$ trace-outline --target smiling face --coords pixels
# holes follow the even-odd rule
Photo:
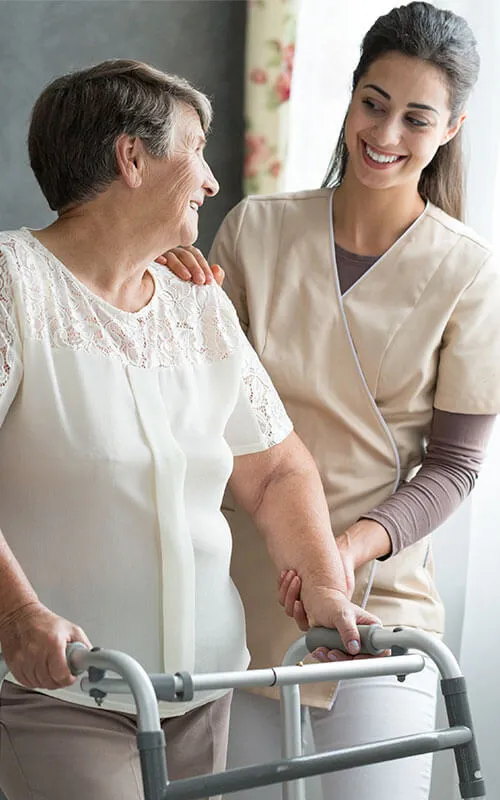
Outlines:
[[[198,114],[192,108],[185,106],[179,112],[179,117],[176,122],[172,152],[168,157],[161,159],[148,156],[148,172],[147,191],[152,203],[152,213],[166,230],[174,243],[180,245],[191,245],[198,237],[198,212],[206,197],[216,195],[220,187],[204,157],[205,138]]]
[[[438,148],[457,132],[464,119],[464,114],[451,127],[450,122],[449,94],[445,76],[439,69],[424,61],[390,52],[374,61],[359,81],[353,93],[346,120],[345,137],[349,155],[346,178],[355,179],[368,188],[383,189],[405,185],[416,191],[422,171],[432,160]]]

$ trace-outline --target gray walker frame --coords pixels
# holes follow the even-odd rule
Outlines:
[[[132,693],[137,709],[137,742],[140,758],[145,800],[193,800],[282,782],[284,800],[305,800],[305,778],[323,773],[448,749],[454,749],[461,798],[486,798],[473,729],[464,677],[456,660],[448,648],[433,635],[411,628],[389,628],[374,625],[359,627],[363,652],[376,656],[391,649],[391,657],[306,665],[300,664],[303,658],[318,647],[342,649],[338,631],[314,628],[290,647],[280,668],[196,675],[185,673],[148,675],[139,663],[129,656],[118,651],[95,649],[90,651],[80,644],[69,645],[67,652],[68,664],[74,674],[89,673],[81,681],[81,688],[100,705],[108,693]],[[408,654],[408,648],[420,651],[434,661],[441,675],[441,686],[448,716],[449,728],[405,736],[308,756],[303,756],[299,684],[393,675],[399,680],[424,668],[425,662],[422,654]],[[280,685],[282,716],[282,760],[229,770],[220,773],[173,781],[168,780],[164,733],[161,727],[157,701],[188,702],[197,691],[242,688]],[[8,671],[0,656],[0,683]],[[106,678],[106,669],[116,673],[121,678]]]

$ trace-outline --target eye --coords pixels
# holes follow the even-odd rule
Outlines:
[[[362,102],[367,108],[371,113],[384,113],[385,109],[379,104],[373,100],[369,98],[365,98]]]
[[[425,120],[420,119],[413,117],[406,117],[406,121],[408,122],[410,126],[418,128],[422,128],[427,127],[429,123]]]

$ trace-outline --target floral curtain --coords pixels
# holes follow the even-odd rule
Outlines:
[[[246,151],[244,169],[244,194],[266,194],[280,190],[286,154],[288,135],[288,112],[295,47],[295,23],[299,0],[248,0],[246,45],[245,95]]]

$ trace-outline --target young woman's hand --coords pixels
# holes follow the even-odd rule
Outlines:
[[[221,287],[225,275],[224,271],[219,265],[215,264],[210,266],[200,250],[193,246],[189,246],[185,247],[179,246],[168,251],[156,259],[158,263],[165,266],[179,278],[185,281],[191,281],[196,284],[200,285],[213,283],[215,281]]]

